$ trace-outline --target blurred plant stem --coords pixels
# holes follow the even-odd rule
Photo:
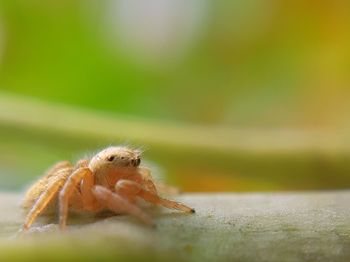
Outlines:
[[[291,153],[310,152],[327,153],[348,151],[350,145],[346,141],[346,134],[343,134],[320,130],[266,129],[248,129],[212,126],[203,126],[143,119],[132,117],[120,116],[113,114],[68,106],[60,104],[54,104],[31,98],[0,92],[0,125],[34,129],[76,136],[88,139],[100,139],[108,141],[117,139],[136,142],[163,148],[170,148],[200,150],[207,150],[212,153],[217,152],[229,153],[234,152],[244,152],[256,154],[279,153]]]
[[[156,174],[158,167],[164,168],[170,181],[186,191],[241,191],[252,190],[256,191],[347,188],[350,183],[349,148],[349,141],[345,133],[341,134],[334,131],[278,129],[244,129],[229,127],[192,125],[122,116],[109,113],[47,102],[31,98],[18,96],[0,92],[0,176],[3,189],[17,189],[37,176],[48,166],[61,159],[77,160],[81,154],[96,150],[110,144],[127,143],[131,145],[144,145],[147,150],[145,158],[154,160],[155,164],[145,162]]]

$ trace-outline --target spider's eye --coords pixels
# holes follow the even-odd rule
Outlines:
[[[115,156],[111,155],[112,156],[108,156],[107,159],[109,161],[113,161],[115,158]]]
[[[122,160],[124,160],[126,158],[122,156],[121,159]]]

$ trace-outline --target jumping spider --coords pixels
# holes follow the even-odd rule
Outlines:
[[[158,195],[156,186],[150,174],[150,170],[140,165],[141,159],[141,154],[138,150],[134,150],[127,147],[108,147],[95,155],[90,159],[85,159],[79,160],[75,166],[67,161],[63,161],[56,164],[47,171],[45,175],[36,182],[26,193],[22,207],[30,210],[23,225],[22,230],[27,231],[38,216],[46,212],[52,211],[58,204],[59,226],[61,230],[65,229],[69,209],[70,211],[81,212],[85,211],[96,213],[106,210],[109,210],[119,214],[128,214],[136,217],[148,225],[154,225],[151,217],[137,205],[136,199],[140,198],[150,203],[163,206],[169,208],[193,213],[195,210],[183,204],[162,198]]]

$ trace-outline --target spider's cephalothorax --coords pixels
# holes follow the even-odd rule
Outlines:
[[[141,152],[127,147],[108,147],[98,153],[90,159],[83,159],[79,161],[73,166],[67,161],[59,162],[47,171],[45,175],[34,184],[27,192],[22,205],[25,208],[30,209],[23,226],[23,230],[27,230],[35,220],[37,216],[41,214],[53,203],[58,201],[59,211],[59,220],[60,228],[64,229],[66,225],[68,210],[79,211],[99,212],[108,209],[119,214],[123,213],[135,216],[147,224],[153,224],[151,217],[136,204],[135,198],[141,198],[150,203],[161,205],[165,207],[180,210],[186,212],[194,212],[194,209],[177,202],[162,198],[158,195],[157,188],[150,174],[150,170],[146,167],[140,166],[141,160]]]
[[[96,173],[105,171],[113,169],[130,168],[136,168],[140,165],[141,161],[140,157],[140,151],[130,149],[126,147],[110,147],[103,150],[97,154],[90,160],[89,164],[89,168]]]

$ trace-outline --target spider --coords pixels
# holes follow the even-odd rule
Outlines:
[[[59,228],[63,231],[66,227],[66,223],[68,215],[68,211],[97,213],[107,210],[120,214],[128,214],[134,216],[146,224],[154,226],[152,218],[136,203],[137,197],[156,205],[160,205],[172,209],[176,209],[185,212],[190,212],[195,213],[194,209],[180,203],[160,197],[158,194],[156,186],[151,176],[149,169],[140,165],[141,159],[141,152],[124,146],[112,146],[101,151],[90,159],[83,159],[78,161],[74,167],[68,160],[60,162],[51,167],[26,193],[22,207],[29,210],[22,228],[22,232],[28,230],[38,216],[55,210],[58,204],[59,224]]]

